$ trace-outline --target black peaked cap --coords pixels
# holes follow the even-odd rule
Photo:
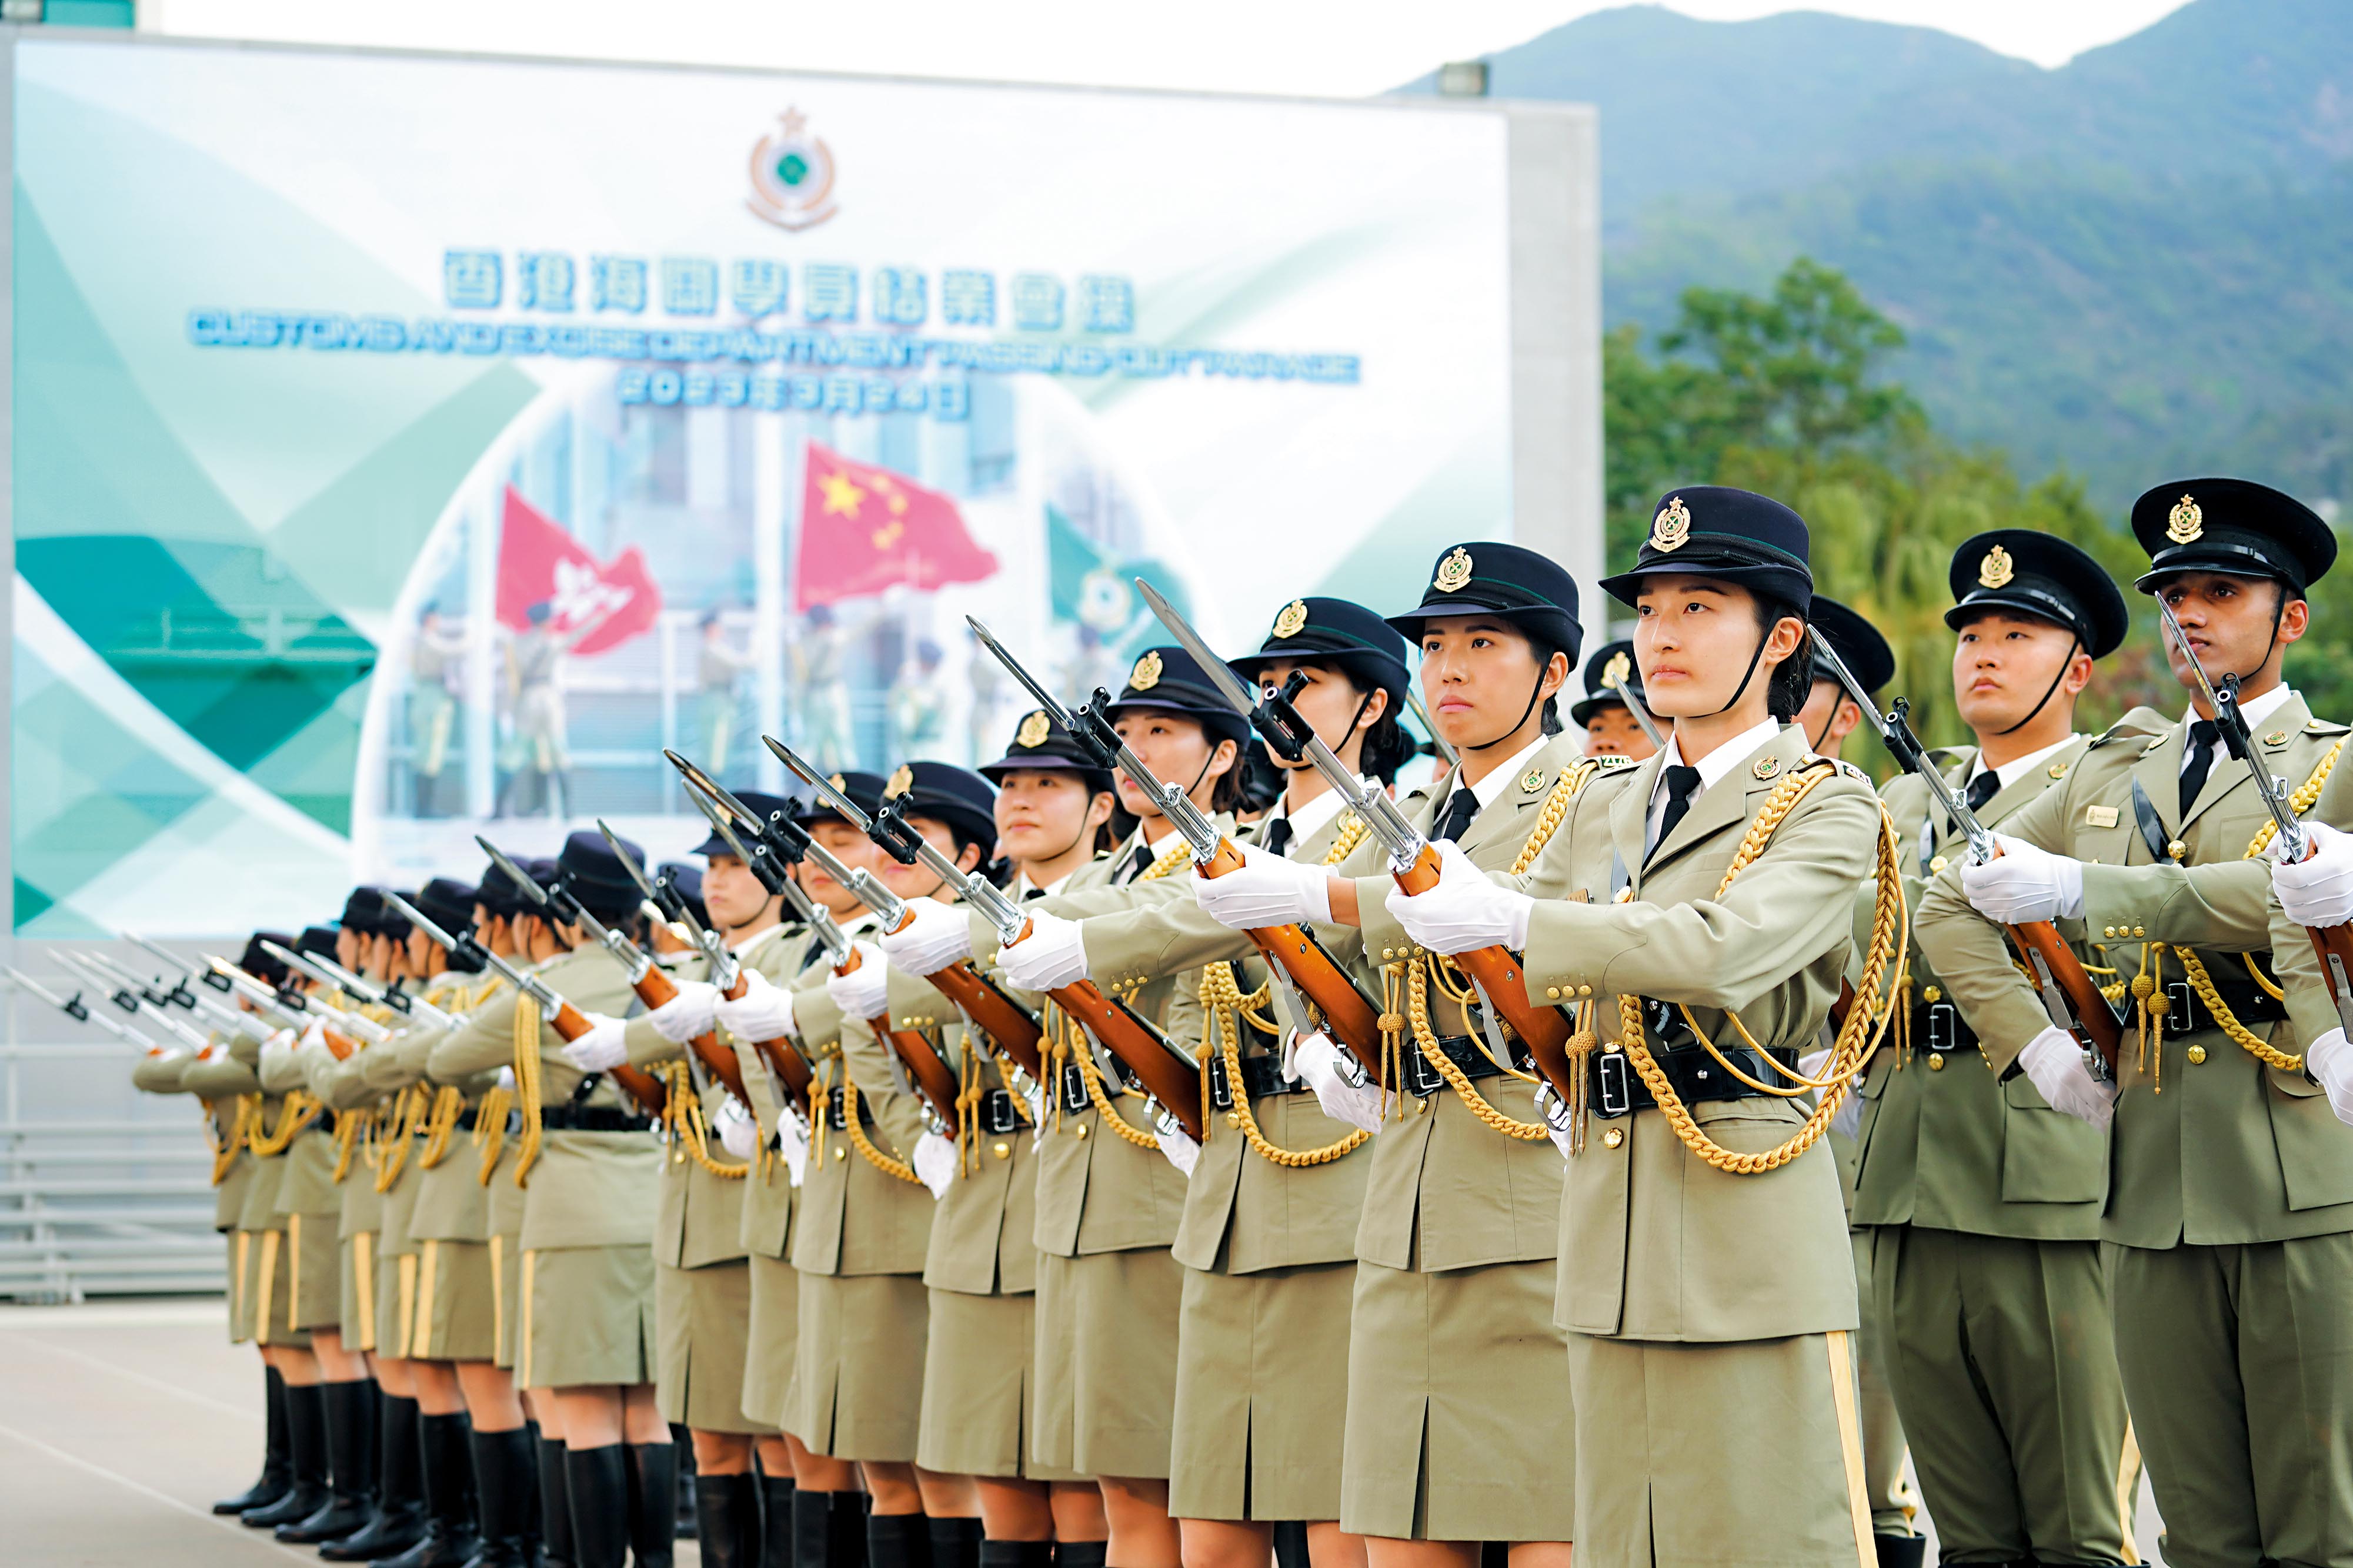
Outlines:
[[[2065,627],[2094,659],[2104,657],[2121,644],[2128,632],[2129,616],[2122,593],[2105,568],[2079,547],[2044,532],[2010,528],[1976,534],[1957,547],[1949,568],[1948,582],[1956,602],[1943,618],[1956,631],[1979,614],[1993,610],[2024,614]]]
[[[1437,558],[1420,604],[1407,613],[1388,618],[1388,624],[1409,641],[1419,643],[1427,618],[1490,612],[1564,649],[1574,665],[1583,646],[1576,580],[1556,562],[1534,550],[1496,541],[1469,541],[1448,547]]]
[[[2161,579],[2180,573],[2200,570],[2284,581],[2297,597],[2327,572],[2337,555],[2337,539],[2327,522],[2304,504],[2271,487],[2242,479],[2211,478],[2168,482],[2145,492],[2132,508],[2131,523],[2136,537],[2151,557],[2151,570],[2135,581],[2136,589],[2151,593]]]
[[[763,826],[772,816],[781,814],[791,821],[800,810],[798,803],[791,797],[754,791],[733,791],[734,797],[757,816]],[[714,830],[689,853],[703,857],[723,856],[733,858],[736,851]],[[740,824],[730,821],[746,849],[752,848],[749,831]],[[697,871],[693,873],[699,889],[701,873]],[[699,901],[699,895],[689,901]]]
[[[904,816],[929,816],[946,822],[970,842],[977,842],[985,851],[993,849],[997,833],[994,816],[995,787],[978,773],[942,762],[919,760],[901,765],[885,784],[884,799],[898,800]]]
[[[1868,693],[1876,693],[1894,680],[1896,666],[1895,655],[1884,637],[1858,612],[1825,595],[1814,595],[1807,617],[1811,631],[1829,645]],[[1835,681],[1836,678],[1817,655],[1812,679]]]
[[[1082,775],[1091,794],[1112,790],[1112,775],[1041,708],[1027,713],[1018,723],[1004,755],[976,770],[982,776],[1001,787],[1008,774],[1017,771],[1068,771]]]
[[[1271,660],[1281,658],[1336,664],[1358,678],[1360,685],[1389,690],[1393,711],[1401,707],[1409,679],[1406,639],[1389,622],[1365,606],[1343,599],[1312,596],[1293,600],[1278,613],[1257,653],[1229,661],[1229,667],[1246,684],[1258,684],[1259,673]]]
[[[1137,657],[1121,690],[1105,713],[1114,719],[1121,710],[1138,709],[1174,712],[1200,723],[1213,743],[1222,738],[1243,743],[1250,731],[1247,719],[1229,703],[1192,655],[1181,647],[1168,645],[1148,647]]]
[[[1802,518],[1787,505],[1761,494],[1726,487],[1693,485],[1661,497],[1654,511],[1653,524],[1631,570],[1603,580],[1603,589],[1629,606],[1637,603],[1645,576],[1690,575],[1723,580],[1788,602],[1804,614],[1812,595],[1809,533]]]
[[[1643,697],[1641,678],[1630,640],[1620,639],[1607,643],[1588,658],[1582,674],[1587,695],[1569,708],[1571,722],[1579,727],[1587,725],[1594,716],[1607,707],[1626,705],[1620,688],[1630,689],[1638,700]]]

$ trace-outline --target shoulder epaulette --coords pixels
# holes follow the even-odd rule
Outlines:
[[[2306,729],[2307,732],[2329,735],[2339,735],[2348,733],[2350,727],[2315,718],[2308,721]]]
[[[2097,749],[2108,744],[2136,739],[2161,739],[2171,727],[2171,721],[2153,709],[2144,706],[2131,710],[2113,725],[2091,741],[2087,749]]]

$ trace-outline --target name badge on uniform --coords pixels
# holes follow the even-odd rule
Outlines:
[[[2119,818],[2118,809],[2112,806],[2091,805],[2086,807],[2085,817],[2087,826],[2095,828],[2112,828],[2117,825]]]

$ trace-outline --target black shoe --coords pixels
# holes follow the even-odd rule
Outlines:
[[[1056,1568],[1105,1568],[1108,1542],[1058,1542],[1054,1543],[1053,1563]]]
[[[623,1568],[629,1548],[629,1467],[625,1447],[618,1444],[592,1448],[566,1449],[564,1456],[572,1538],[572,1562],[575,1568]]]
[[[291,1475],[288,1443],[287,1407],[282,1375],[276,1368],[265,1365],[265,1403],[267,1427],[265,1463],[259,1479],[242,1494],[213,1503],[211,1510],[216,1515],[237,1515],[271,1506],[282,1499],[290,1485]]]
[[[375,1514],[377,1468],[375,1441],[378,1421],[374,1381],[363,1379],[322,1384],[332,1486],[330,1500],[309,1518],[276,1529],[276,1539],[289,1544],[316,1545],[339,1542],[366,1529]]]
[[[375,1516],[358,1532],[322,1546],[320,1556],[331,1562],[367,1562],[397,1555],[416,1545],[425,1533],[426,1521],[422,1490],[418,1408],[414,1399],[379,1394],[377,1501]]]
[[[534,1495],[535,1444],[529,1432],[521,1427],[502,1432],[474,1432],[471,1437],[480,1545],[465,1568],[533,1568],[536,1509]]]
[[[702,1568],[759,1568],[763,1538],[759,1509],[761,1478],[749,1473],[734,1475],[698,1475],[695,1489],[700,1559]]]
[[[326,1431],[327,1424],[323,1388],[317,1384],[300,1386],[289,1384],[285,1389],[291,1474],[288,1489],[275,1503],[241,1513],[239,1521],[248,1528],[269,1529],[296,1523],[317,1512],[329,1500],[329,1463]]]
[[[672,1568],[676,1533],[680,1444],[627,1445],[628,1470],[628,1531],[635,1568]]]
[[[566,1477],[565,1447],[562,1440],[541,1437],[536,1440],[541,1547],[540,1561],[543,1568],[573,1568],[575,1558]]]
[[[984,1535],[982,1521],[976,1517],[931,1517],[927,1524],[931,1568],[979,1568],[979,1550]]]
[[[867,1557],[871,1568],[931,1568],[929,1521],[921,1512],[910,1514],[871,1515],[866,1521]]]
[[[479,1544],[473,1522],[467,1418],[462,1414],[420,1415],[418,1426],[426,1519],[424,1531],[417,1543],[396,1556],[382,1560],[383,1568],[460,1568]]]
[[[796,1568],[795,1555],[797,1489],[793,1477],[760,1477],[760,1489],[763,1504],[760,1568]]]
[[[1926,1536],[1909,1535],[1875,1534],[1873,1538],[1878,1568],[1923,1568],[1927,1542]]]

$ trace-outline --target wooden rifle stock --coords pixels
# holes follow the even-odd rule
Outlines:
[[[1208,1134],[1201,1115],[1201,1089],[1198,1076],[1182,1066],[1127,1006],[1105,995],[1092,981],[1083,980],[1048,994],[1128,1068],[1195,1142],[1205,1142]]]
[[[865,1020],[883,1047],[897,1058],[934,1114],[952,1128],[958,1124],[957,1101],[960,1090],[955,1076],[935,1052],[928,1039],[917,1030],[892,1028],[887,1010]],[[833,967],[836,975],[847,975],[862,967],[863,956],[853,946],[847,963]]]
[[[1246,933],[1269,962],[1281,966],[1302,994],[1321,1013],[1332,1035],[1358,1058],[1367,1071],[1377,1075],[1381,1071],[1381,1037],[1378,1011],[1305,928],[1295,924],[1247,930]],[[1196,868],[1196,875],[1211,879],[1241,868],[1246,861],[1231,839],[1222,839],[1212,860]]]
[[[706,1031],[689,1041],[691,1050],[709,1072],[718,1079],[730,1093],[747,1106],[750,1102],[739,1063],[733,1051],[720,1045],[714,1031]],[[649,1009],[662,1006],[678,995],[677,986],[659,966],[649,966],[641,978],[633,983],[633,990]]]
[[[1578,1074],[1566,1049],[1571,1030],[1569,1018],[1555,1006],[1533,1005],[1528,999],[1524,970],[1519,959],[1499,944],[1454,955],[1451,962],[1477,983],[1487,1002],[1509,1027],[1527,1045],[1535,1064],[1566,1104],[1569,1102]],[[1398,885],[1410,896],[1436,886],[1440,878],[1440,860],[1434,847],[1426,843],[1413,866],[1394,875]]]
[[[2343,1004],[2351,999],[2339,993],[2337,970],[2341,966],[2348,978],[2353,978],[2353,925],[2323,928],[2306,928],[2333,1000],[2339,1004],[2340,1016],[2345,1010]],[[2337,966],[2330,963],[2332,957],[2337,961]]]
[[[656,1118],[663,1114],[668,1103],[668,1090],[660,1081],[638,1068],[624,1063],[608,1069],[609,1076]],[[556,1013],[548,1024],[567,1044],[589,1033],[595,1026],[569,1002],[560,1000]]]
[[[2122,1027],[2110,1005],[2050,921],[2009,926],[2009,933],[2022,953],[2041,957],[2093,1047],[2099,1052],[2113,1077],[2121,1048]],[[2042,982],[2031,961],[2027,965],[2039,991]]]
[[[981,974],[968,959],[927,976],[934,986],[953,1002],[1032,1079],[1043,1084],[1045,1074],[1041,1051],[1042,1031],[1039,1022]]]
[[[753,1042],[754,1048],[797,1102],[805,1102],[815,1077],[809,1064],[789,1039],[777,1038]],[[739,968],[736,979],[724,994],[729,1000],[739,1000],[748,992],[748,983],[744,977],[745,972]]]

